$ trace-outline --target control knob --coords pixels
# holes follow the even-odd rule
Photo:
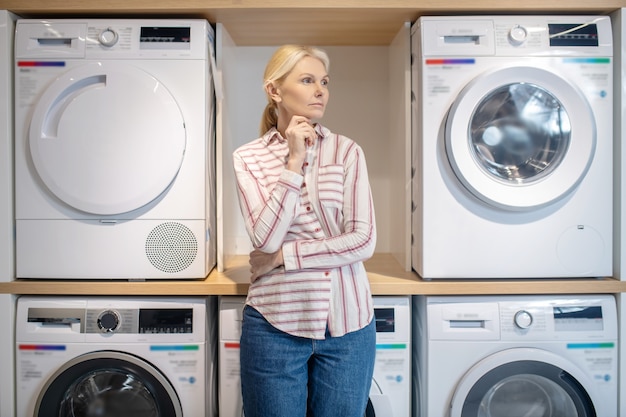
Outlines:
[[[527,329],[531,326],[533,322],[533,318],[531,314],[527,311],[525,310],[521,310],[517,312],[516,313],[514,317],[514,322],[517,327],[521,329]]]
[[[100,330],[104,333],[111,333],[118,329],[120,322],[120,317],[118,313],[112,310],[106,310],[99,315],[97,320],[97,324]]]
[[[119,36],[117,32],[113,29],[109,27],[101,32],[98,37],[98,41],[103,45],[109,47],[111,47],[116,44],[119,38]]]
[[[528,34],[527,30],[523,26],[517,25],[510,29],[508,36],[510,42],[514,45],[520,45],[526,41]]]

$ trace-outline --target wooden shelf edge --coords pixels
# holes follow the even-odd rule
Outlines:
[[[423,280],[414,271],[405,271],[391,254],[375,254],[373,258],[365,263],[373,295],[468,295],[555,294],[618,293],[626,292],[626,281],[619,281],[613,278],[557,279],[460,280]],[[146,281],[94,280],[39,280],[23,279],[0,283],[0,294],[33,295],[147,295],[179,296],[184,295],[246,295],[249,285],[248,265],[246,255],[230,258],[224,272],[212,271],[205,279],[195,280],[150,280]]]
[[[519,295],[558,294],[579,294],[602,293],[609,294],[626,292],[626,281],[619,281],[612,279],[578,279],[496,280],[433,280],[429,281],[416,278],[415,282],[410,284],[393,282],[393,278],[386,283],[383,279],[379,282],[370,280],[373,295],[401,295],[405,294],[418,295]]]
[[[431,10],[452,12],[465,11],[482,11],[486,10],[515,12],[525,10],[552,10],[574,12],[622,7],[623,3],[618,0],[599,0],[595,2],[586,2],[582,0],[559,0],[549,3],[539,0],[530,0],[519,4],[504,3],[498,0],[484,0],[480,2],[457,1],[451,2],[417,2],[413,0],[314,0],[303,3],[291,0],[249,0],[245,2],[228,0],[200,0],[166,1],[156,2],[144,0],[111,0],[105,4],[100,1],[92,0],[0,0],[0,8],[11,10],[35,12],[57,12],[61,11],[113,13],[125,11],[148,12],[160,11],[164,12],[205,11],[249,11],[312,10],[332,11],[345,9],[357,11],[362,10],[416,10]]]

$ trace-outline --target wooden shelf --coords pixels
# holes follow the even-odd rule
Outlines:
[[[423,280],[413,272],[404,270],[390,254],[377,254],[366,263],[373,295],[485,295],[508,294],[558,294],[615,293],[626,292],[626,281],[620,281],[610,278],[586,279],[518,279],[496,280]],[[176,295],[246,295],[249,284],[247,257],[239,256],[230,259],[224,272],[212,271],[205,280],[153,280],[142,282],[111,280],[91,280],[87,281],[67,280],[38,280],[22,279],[11,282],[0,283],[0,293],[43,295]]]
[[[276,45],[286,43],[300,43],[322,45],[389,45],[404,22],[412,22],[422,15],[481,14],[606,14],[626,5],[626,0],[597,0],[593,2],[581,0],[559,0],[551,2],[540,0],[530,0],[514,3],[495,0],[485,0],[478,2],[466,0],[447,1],[385,0],[313,0],[305,2],[290,0],[111,0],[104,3],[96,0],[0,0],[0,9],[9,10],[23,17],[38,18],[71,17],[133,17],[204,18],[213,23],[219,22],[224,25],[238,46]]]
[[[598,0],[594,2],[579,0],[558,0],[551,2],[536,0],[515,3],[492,0],[471,1],[463,0],[440,2],[428,0],[311,0],[305,3],[292,0],[112,0],[105,3],[94,0],[0,0],[0,9],[6,9],[26,18],[96,18],[204,18],[223,25],[237,46],[251,46],[276,45],[290,42],[322,45],[373,46],[390,44],[406,21],[412,22],[422,15],[499,14],[606,14],[626,6],[626,0]],[[376,254],[366,265],[374,295],[415,294],[548,294],[575,293],[613,293],[626,292],[626,283],[611,278],[558,280],[554,279],[510,280],[423,280],[413,272],[404,270],[390,254]],[[204,280],[151,280],[146,282],[57,280],[22,280],[0,283],[0,293],[22,294],[127,295],[225,295],[246,294],[249,287],[247,257],[236,257],[227,261],[225,272],[212,271]]]

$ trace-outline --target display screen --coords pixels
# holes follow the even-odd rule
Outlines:
[[[395,331],[395,312],[394,308],[375,308],[374,312],[375,316],[376,332],[381,333],[391,333]]]
[[[143,43],[190,43],[190,27],[141,27],[140,42]]]
[[[571,306],[565,307],[561,306],[553,308],[553,313],[556,331],[599,331],[603,330],[603,325],[602,306]]]
[[[193,309],[141,309],[139,315],[139,333],[192,333],[193,329]]]
[[[559,47],[564,46],[568,47],[579,46],[587,46],[596,47],[599,45],[597,24],[548,24],[549,32],[550,46]]]

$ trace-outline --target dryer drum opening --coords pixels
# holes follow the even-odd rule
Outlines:
[[[61,417],[127,417],[182,417],[180,402],[171,384],[160,372],[148,363],[128,354],[104,351],[87,354],[80,356],[69,362],[54,375],[50,379],[42,391],[36,406],[36,416],[41,417],[49,416],[52,409],[57,411],[54,415]]]

